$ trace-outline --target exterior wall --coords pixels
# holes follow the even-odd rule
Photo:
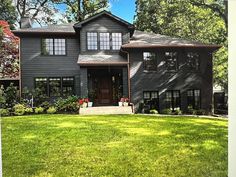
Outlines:
[[[189,49],[175,49],[178,53],[178,72],[173,72],[167,71],[165,64],[164,55],[164,51],[173,51],[170,49],[158,49],[154,50],[130,50],[130,67],[131,89],[131,100],[134,104],[136,109],[138,108],[139,104],[143,99],[143,91],[159,91],[159,110],[165,109],[165,90],[180,90],[181,98],[181,109],[186,111],[187,107],[187,89],[201,89],[201,109],[204,109],[210,111],[212,107],[212,92],[213,94],[212,85],[212,58],[211,53],[203,49],[194,50],[200,53],[200,70],[196,71],[189,70],[186,64],[186,53]],[[157,71],[151,72],[145,72],[143,68],[143,51],[152,51],[157,52],[158,56]]]
[[[76,94],[80,95],[80,81],[78,76],[80,75],[80,69],[77,63],[79,51],[79,44],[77,38],[66,38],[66,42],[67,52],[66,56],[45,56],[41,55],[41,38],[37,37],[22,37],[20,41],[21,41],[20,45],[21,49],[20,55],[21,63],[21,75],[22,81],[21,88],[27,87],[29,89],[34,89],[34,77],[56,77],[75,76],[75,83],[76,89],[75,87]]]
[[[87,42],[86,35],[87,37],[87,32],[121,32],[122,34],[122,43],[124,44],[129,42],[130,38],[130,34],[127,28],[127,27],[124,26],[115,21],[110,18],[106,16],[102,16],[97,19],[89,22],[83,26],[80,32],[80,46],[81,52],[82,54],[87,53],[91,53],[89,54],[96,53],[117,53],[120,51],[87,51]],[[99,39],[99,36],[98,37]]]
[[[123,67],[125,68],[122,68],[123,76],[122,80],[123,78],[123,95],[124,97],[128,97],[128,72],[127,67]]]
[[[80,82],[81,92],[81,96],[84,97],[88,97],[88,79],[87,72],[87,68],[81,68],[80,71],[81,74],[80,77],[81,84]]]

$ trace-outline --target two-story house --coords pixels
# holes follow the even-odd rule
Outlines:
[[[151,103],[154,107],[160,110],[167,108],[173,109],[179,108],[185,111],[189,105],[196,109],[203,109],[210,111],[212,107],[212,83],[213,79],[212,68],[212,53],[221,46],[216,45],[212,45],[150,33],[135,30],[133,25],[106,11],[103,11],[81,22],[59,25],[55,25],[39,28],[30,28],[13,31],[15,35],[20,36],[21,88],[27,87],[28,89],[39,88],[47,95],[52,98],[76,94],[82,97],[88,97],[94,100],[94,106],[105,105],[117,105],[120,97],[128,97],[137,110],[142,101]]]

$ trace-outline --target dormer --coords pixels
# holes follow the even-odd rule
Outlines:
[[[100,53],[100,52],[104,53],[116,52],[120,51],[120,49],[121,45],[129,43],[130,39],[132,36],[134,32],[134,25],[133,25],[126,21],[106,11],[103,11],[81,22],[74,24],[74,28],[77,34],[79,34],[80,40],[80,52],[83,53],[87,52],[90,53]]]

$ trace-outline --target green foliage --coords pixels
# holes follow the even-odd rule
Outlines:
[[[50,104],[48,101],[44,101],[41,105],[40,103],[40,107],[43,107],[44,109],[45,112],[48,108],[49,110]]]
[[[160,112],[163,114],[168,114],[168,115],[172,114],[172,113],[171,109],[164,109]]]
[[[9,110],[7,109],[0,109],[0,116],[9,116],[10,114]]]
[[[148,112],[150,112],[150,114],[158,114],[158,111],[156,109],[152,109]]]
[[[67,112],[76,113],[79,111],[79,106],[77,102],[78,101],[78,97],[74,96],[69,96],[69,97],[65,99],[59,98],[56,102],[55,104],[58,111],[59,112],[63,113]]]
[[[46,112],[49,114],[53,114],[57,112],[57,109],[54,107],[49,107]]]
[[[28,107],[26,107],[25,110],[25,114],[32,114],[34,112],[32,108]]]
[[[172,114],[178,115],[182,115],[182,111],[180,109],[176,109]]]
[[[14,113],[13,111],[14,115],[21,116],[19,115],[24,115],[25,113],[25,106],[22,104],[16,104],[13,108]]]
[[[205,110],[201,109],[197,110],[196,111],[196,115],[205,115],[206,114]]]
[[[163,0],[136,0],[136,11],[135,24],[137,29],[144,31],[158,33],[164,35],[198,41],[205,43],[218,44],[224,46],[218,52],[214,54],[214,69],[213,67],[214,75],[214,84],[217,84],[227,89],[227,66],[228,54],[227,47],[227,25],[226,4],[219,0],[205,2],[197,0],[173,0],[169,1]]]
[[[2,84],[0,87],[0,108],[5,108],[6,106],[6,100],[4,92],[4,88]]]
[[[3,20],[7,21],[10,25],[11,29],[14,29],[14,24],[16,23],[17,17],[16,10],[12,3],[12,0],[2,0],[0,4],[0,19]]]
[[[12,108],[19,100],[19,95],[16,85],[15,87],[13,83],[11,83],[9,87],[6,88],[4,95],[5,95],[6,103],[6,107],[8,108]]]
[[[36,107],[34,111],[36,114],[42,114],[44,112],[44,108],[40,107]]]

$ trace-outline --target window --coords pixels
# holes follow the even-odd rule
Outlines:
[[[65,77],[63,78],[62,79],[62,96],[69,96],[74,94],[74,78],[72,77]]]
[[[149,105],[150,109],[157,109],[158,111],[158,106],[159,106],[158,102],[158,98],[159,96],[158,91],[144,91],[143,94],[144,103],[145,105]]]
[[[99,33],[99,38],[100,36],[99,40],[100,38],[100,50],[110,50],[110,37],[109,33]]]
[[[61,96],[61,78],[49,78],[49,96],[52,97],[56,97]]]
[[[143,52],[143,58],[144,66],[144,70],[149,71],[156,71],[157,69],[157,63],[155,53],[147,52]]]
[[[199,68],[199,54],[195,52],[188,52],[187,55],[187,62],[186,60],[187,66],[191,69],[198,70]]]
[[[122,34],[120,33],[112,33],[112,50],[120,50],[120,48],[122,44]]]
[[[172,110],[180,109],[180,91],[178,90],[168,90],[170,91],[166,91],[166,108],[170,108]]]
[[[48,95],[47,92],[47,78],[35,78],[35,88],[39,90],[40,90],[40,92],[44,95]]]
[[[97,46],[97,33],[95,32],[87,32],[87,49],[90,50],[97,50],[98,49]]]
[[[165,52],[166,66],[168,71],[176,71],[177,69],[177,52]]]
[[[66,40],[64,39],[58,39],[48,38],[44,38],[46,39],[42,39],[42,54],[45,55],[66,55]]]
[[[200,90],[196,90],[192,89],[193,90],[188,90],[187,93],[187,100],[188,108],[190,107],[194,109],[200,109],[201,105],[200,107],[201,103],[200,105]]]

